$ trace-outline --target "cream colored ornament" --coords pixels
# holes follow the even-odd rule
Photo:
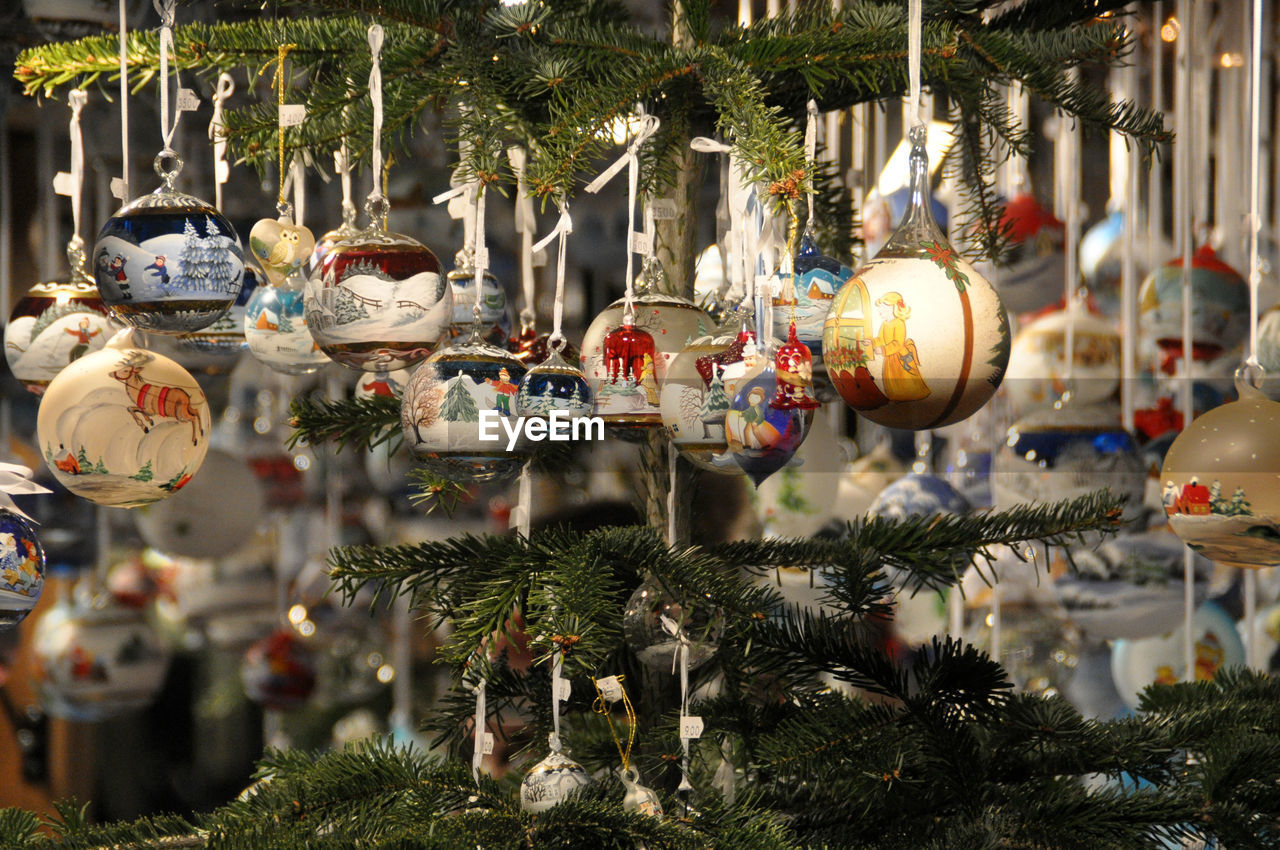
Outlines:
[[[929,207],[928,164],[922,132],[913,129],[911,158],[911,202],[904,220],[883,248],[838,291],[826,318],[823,336],[823,355],[832,384],[850,407],[877,424],[893,428],[918,430],[942,427],[968,418],[988,401],[1002,381],[1010,353],[1010,329],[1005,309],[994,288],[946,242]]]
[[[1120,337],[1114,323],[1089,313],[1082,305],[1074,304],[1069,308],[1048,313],[1027,324],[1014,336],[1007,374],[1002,385],[1016,409],[1024,414],[1053,405],[1069,388],[1075,404],[1101,404],[1113,398],[1118,391],[1121,374]],[[1068,327],[1072,330],[1073,361],[1068,384],[1065,352]]]
[[[520,791],[520,804],[523,811],[533,814],[545,812],[566,799],[572,793],[590,784],[590,777],[584,768],[562,752],[558,736],[553,733],[551,737],[551,753],[532,767],[521,782]]]
[[[211,421],[206,396],[190,373],[169,358],[134,346],[131,329],[119,332],[102,350],[82,357],[64,369],[49,385],[40,404],[37,427],[40,450],[57,481],[77,495],[108,507],[136,507],[165,499],[183,487],[200,467],[206,454]]]
[[[1280,565],[1280,440],[1280,404],[1270,400],[1245,379],[1243,372],[1237,374],[1238,400],[1203,413],[1175,439],[1167,452],[1161,474],[1163,504],[1172,530],[1189,546],[1220,565],[1253,568]]]
[[[206,455],[200,476],[173,498],[138,511],[136,518],[139,532],[146,544],[169,554],[197,558],[219,558],[231,555],[249,543],[256,527],[261,521],[265,503],[263,488],[243,458],[221,449],[213,449]]]

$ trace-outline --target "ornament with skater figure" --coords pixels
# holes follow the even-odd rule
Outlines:
[[[0,508],[0,630],[12,627],[25,619],[40,598],[44,586],[45,566],[45,555],[32,523],[10,510]]]
[[[219,211],[202,200],[176,191],[172,184],[182,164],[173,154],[160,154],[155,168],[165,181],[160,188],[122,207],[106,222],[95,242],[91,262],[99,293],[115,319],[140,330],[172,334],[186,334],[211,325],[231,308],[241,291],[245,264],[243,249],[232,225]]]
[[[37,425],[40,447],[53,477],[75,494],[108,507],[136,507],[165,499],[183,487],[198,470],[206,454],[211,420],[207,398],[194,378],[172,359],[134,346],[131,329],[119,332],[101,351],[78,359],[51,382],[41,402]]]
[[[518,416],[547,417],[552,411],[559,410],[574,418],[589,416],[593,408],[593,399],[590,387],[581,370],[570,364],[554,349],[546,360],[530,369],[519,382],[516,403],[516,412]]]
[[[1005,309],[993,287],[946,242],[929,209],[928,164],[922,135],[915,130],[910,160],[912,200],[905,219],[879,253],[842,287],[832,304],[824,326],[823,352],[830,380],[847,403],[869,420],[886,427],[916,430],[937,428],[968,418],[991,398],[1004,376],[1010,352],[1010,329]]]
[[[330,358],[351,368],[369,371],[382,367],[392,370],[405,368],[426,358],[447,331],[452,313],[452,292],[441,272],[439,261],[428,248],[410,237],[385,231],[375,226],[334,245],[312,272],[305,286],[306,324],[320,349]]]
[[[514,426],[518,386],[527,369],[507,352],[488,344],[475,335],[466,343],[449,346],[433,354],[415,370],[405,390],[401,408],[401,426],[407,445],[424,466],[433,472],[453,480],[479,482],[498,480],[514,476],[526,458],[526,447],[519,443],[508,452],[508,435],[499,418]],[[482,439],[481,412],[495,411],[489,430],[497,439]]]
[[[293,376],[312,374],[331,362],[318,345],[307,327],[304,292],[307,281],[299,272],[277,285],[263,284],[256,289],[246,306],[244,316],[244,334],[251,354],[274,371]]]
[[[550,754],[530,768],[520,784],[520,804],[523,811],[533,814],[543,813],[567,799],[570,794],[589,785],[591,781],[590,776],[583,767],[563,752],[558,736],[553,732],[550,737]]]
[[[1239,399],[1202,414],[1174,440],[1166,455],[1161,473],[1163,503],[1170,527],[1188,546],[1216,563],[1234,567],[1257,568],[1280,565],[1280,446],[1274,438],[1280,425],[1280,403],[1272,401],[1252,385],[1242,367],[1236,378]]]

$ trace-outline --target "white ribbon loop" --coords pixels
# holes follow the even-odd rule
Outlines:
[[[733,146],[707,137],[695,137],[690,142],[690,146],[694,151],[702,153],[729,153],[733,151]]]
[[[806,194],[808,211],[808,223],[812,225],[814,218],[814,196],[816,189],[815,173],[816,169],[816,151],[818,107],[815,100],[810,99],[807,104],[807,114],[805,138],[805,153],[809,182],[809,190]]]
[[[171,53],[176,53],[173,37],[173,30],[176,14],[176,0],[153,0],[153,6],[161,18],[160,39],[160,86],[161,102],[160,113],[162,136],[165,153],[173,153],[172,143],[182,111],[176,109],[172,114],[172,125],[170,121],[169,98],[169,61]],[[175,88],[181,88],[175,71]]]
[[[484,756],[487,721],[486,690],[487,681],[481,676],[473,687],[476,696],[474,742],[474,748],[472,760],[472,769],[474,781],[479,785]]]
[[[122,170],[117,185],[112,185],[112,192],[123,204],[127,204],[130,199],[129,185],[130,175],[129,163],[130,159],[128,103],[129,99],[127,47],[128,43],[128,15],[127,0],[119,0],[119,96],[121,120],[121,140]]]
[[[382,27],[375,23],[368,28],[368,41],[371,53],[372,63],[368,84],[373,112],[373,139],[372,152],[373,190],[370,197],[381,196],[382,162],[381,140],[383,123],[382,75],[380,64],[380,55],[384,40],[384,32]]]
[[[922,14],[923,0],[909,0],[909,13],[908,30],[910,103],[912,124],[913,128],[925,127],[925,123],[921,100],[922,27]]]
[[[16,495],[24,495],[47,494],[53,491],[29,480],[32,474],[32,470],[24,465],[0,462],[0,509],[6,510],[32,522],[37,522],[15,505],[12,497]]]
[[[80,242],[83,176],[84,172],[84,151],[81,127],[81,113],[87,101],[87,93],[76,88],[69,93],[68,100],[72,113],[69,126],[69,133],[71,144],[71,160],[69,173],[59,173],[54,182],[56,192],[70,196],[73,214],[73,231],[71,243],[75,244]]]
[[[533,251],[545,250],[553,240],[563,234],[571,233],[573,229],[572,220],[570,216],[567,201],[563,201],[560,206],[561,212],[556,224],[550,232],[533,245]]]
[[[223,72],[218,78],[212,100],[213,104],[213,113],[208,129],[208,136],[212,143],[214,159],[215,205],[220,210],[223,205],[223,185],[229,178],[229,165],[225,159],[227,143],[223,111],[225,103],[235,91],[234,81],[229,73]]]

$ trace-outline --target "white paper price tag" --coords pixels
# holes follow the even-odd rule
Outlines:
[[[620,682],[616,676],[610,676],[599,679],[595,682],[605,700],[610,703],[616,702],[622,699],[623,694],[623,690]]]
[[[556,695],[561,702],[566,701],[570,698],[572,690],[571,682],[567,680],[561,679],[555,681],[556,689]]]
[[[122,178],[117,177],[110,180],[110,191],[113,197],[124,202],[126,192],[125,183]]]
[[[757,292],[768,295],[772,298],[776,298],[780,296],[782,292],[782,281],[779,277],[772,275],[757,275],[755,278],[755,284]]]
[[[284,104],[279,107],[279,125],[283,127],[296,126],[302,124],[306,117],[306,106],[303,104]]]
[[[679,726],[679,737],[682,739],[696,739],[700,738],[704,729],[704,720],[699,716],[681,716]]]
[[[489,249],[485,246],[477,245],[474,250],[474,268],[478,270],[487,270],[489,267]]]
[[[177,96],[177,108],[181,111],[186,112],[198,110],[201,102],[197,94],[192,90],[180,87]]]
[[[58,172],[52,181],[54,190],[56,194],[64,196],[69,196],[74,192],[74,187],[71,174],[67,172]]]
[[[677,208],[675,200],[671,198],[659,198],[653,200],[650,205],[654,221],[671,220],[677,219]]]
[[[631,250],[636,253],[647,254],[652,253],[653,247],[653,240],[651,235],[645,232],[633,232],[631,235]]]
[[[490,755],[494,752],[495,742],[495,737],[493,733],[483,732],[482,751],[483,755]]]

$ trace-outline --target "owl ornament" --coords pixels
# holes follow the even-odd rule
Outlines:
[[[252,227],[249,240],[251,252],[258,261],[271,284],[277,286],[300,268],[310,259],[315,247],[315,238],[308,228],[293,223],[291,215],[286,211],[278,219],[261,219]]]

